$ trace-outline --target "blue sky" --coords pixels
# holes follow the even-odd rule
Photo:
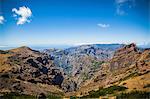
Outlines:
[[[0,0],[0,46],[9,45],[7,46],[15,45],[19,46],[24,45],[49,45],[54,44],[59,45],[63,44],[68,45],[73,45],[95,43],[129,43],[134,42],[138,44],[150,43],[150,0]]]

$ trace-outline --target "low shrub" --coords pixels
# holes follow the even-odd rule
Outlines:
[[[122,93],[118,95],[117,95],[116,99],[150,99],[150,92],[137,91],[133,91],[129,93]]]
[[[91,91],[90,90],[89,95],[81,97],[84,98],[98,98],[100,96],[104,96],[108,94],[113,94],[117,91],[123,91],[127,89],[127,88],[123,86],[119,86],[113,85],[115,86],[111,86],[107,88],[100,88],[99,90],[95,91]]]
[[[36,96],[27,95],[15,93],[11,92],[13,93],[6,93],[2,96],[0,96],[0,99],[37,99]]]

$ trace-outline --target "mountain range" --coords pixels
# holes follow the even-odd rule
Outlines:
[[[2,98],[6,96],[14,95],[22,95],[33,96],[33,98],[38,97],[51,97],[52,99],[55,97],[59,98],[66,97],[94,98],[103,97],[114,97],[118,96],[122,93],[127,93],[135,91],[141,91],[146,93],[145,97],[150,97],[150,48],[141,48],[137,47],[134,43],[128,45],[122,44],[99,44],[83,45],[75,47],[64,49],[47,49],[40,51],[34,50],[30,48],[25,46],[9,50],[0,50],[0,95]]]

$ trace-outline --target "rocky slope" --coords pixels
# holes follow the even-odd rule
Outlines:
[[[53,63],[48,56],[49,55],[42,54],[39,52],[31,49],[27,47],[19,47],[21,48],[14,49],[7,51],[1,51],[0,54],[0,88],[1,93],[4,92],[18,92],[22,94],[30,94],[37,95],[41,93],[43,93],[47,94],[50,92],[60,92],[62,91],[58,88],[54,86],[48,86],[49,85],[56,85],[60,86],[63,81],[64,77],[62,76],[64,75],[62,71],[61,70],[56,68],[56,67]],[[44,86],[47,86],[47,87],[48,88],[41,87],[41,83],[43,87]],[[50,88],[48,87],[53,88],[53,90],[47,89]]]
[[[87,95],[88,93],[89,92],[93,90],[97,90],[102,87],[106,87],[112,85],[121,85],[126,87],[129,88],[130,92],[132,90],[143,90],[150,91],[150,88],[146,88],[143,86],[149,85],[150,79],[149,80],[150,74],[150,49],[146,49],[143,51],[137,48],[135,44],[130,44],[116,51],[112,59],[105,63],[101,65],[98,72],[96,72],[93,78],[89,80],[86,81],[75,94],[78,95]],[[71,92],[70,94],[72,94]]]
[[[134,44],[126,45],[122,45],[114,44],[110,45],[106,44],[102,45],[95,44],[97,45],[85,45],[77,47],[70,48],[63,50],[53,49],[49,50],[45,50],[42,52],[36,51],[24,46],[19,48],[6,51],[0,51],[0,94],[8,93],[10,92],[14,92],[22,94],[33,95],[38,95],[42,93],[46,95],[51,94],[49,93],[60,95],[65,95],[65,97],[74,96],[84,96],[88,95],[90,91],[95,90],[99,90],[99,88],[105,88],[113,85],[126,87],[128,91],[135,90],[150,91],[150,89],[148,86],[150,81],[149,76],[150,78],[150,49],[140,49]]]
[[[42,51],[45,53],[49,55],[53,59],[54,63],[57,67],[59,67],[63,68],[63,69],[67,75],[68,75],[73,79],[73,83],[76,83],[74,87],[76,87],[76,89],[74,88],[72,88],[68,90],[64,88],[67,91],[73,91],[79,88],[82,83],[86,80],[92,78],[92,77],[96,71],[101,65],[103,63],[109,60],[113,57],[115,51],[119,48],[123,46],[124,45],[118,44],[94,44],[92,45],[83,45],[66,49],[64,50],[53,49],[47,50],[49,49]],[[66,84],[63,85],[66,86]],[[66,82],[69,83],[71,82]],[[72,80],[71,81],[72,83]]]

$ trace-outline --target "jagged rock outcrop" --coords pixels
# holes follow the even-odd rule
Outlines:
[[[66,92],[70,92],[78,90],[77,89],[77,83],[73,80],[71,78],[66,80],[62,83],[61,88],[62,86],[62,89]]]
[[[130,75],[133,74],[141,74],[150,72],[150,50],[146,50],[142,51],[137,48],[135,44],[131,44],[129,45],[128,45],[116,51],[113,58],[111,59],[105,67],[106,68],[102,68],[99,78],[103,75],[102,71],[106,71],[107,75],[104,76],[110,75],[109,76],[111,77],[107,77],[105,78],[110,78],[110,80],[107,80],[108,85],[109,84],[125,78],[125,77]]]

